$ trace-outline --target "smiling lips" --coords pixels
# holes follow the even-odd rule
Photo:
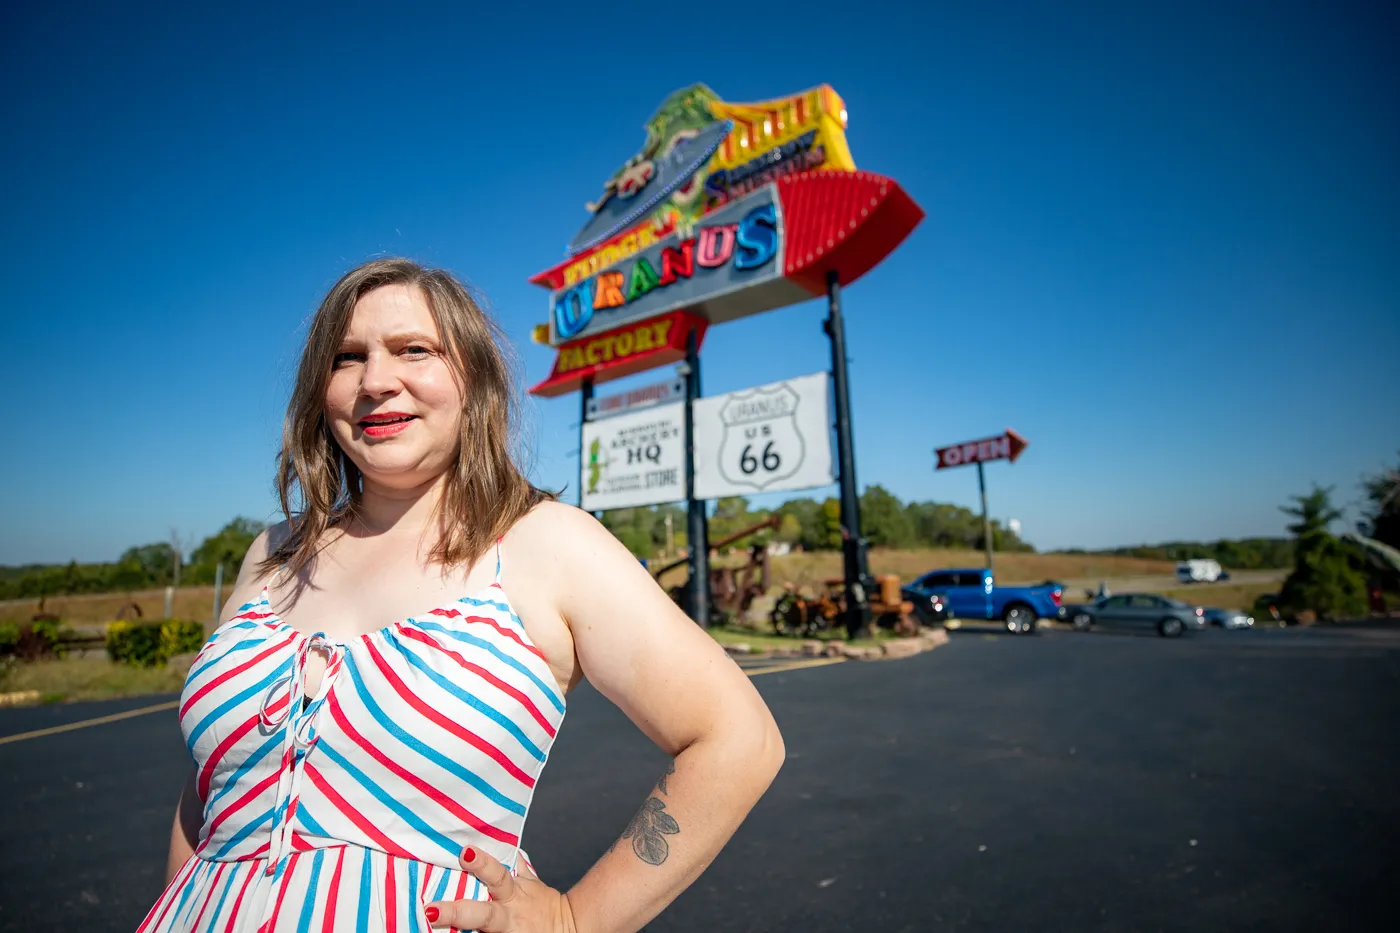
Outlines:
[[[399,412],[386,412],[369,415],[357,422],[367,436],[377,438],[392,436],[402,431],[416,416]]]

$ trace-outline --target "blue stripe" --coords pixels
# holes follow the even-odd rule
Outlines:
[[[357,933],[368,933],[368,918],[369,910],[373,897],[370,850],[356,847],[362,861],[361,876],[361,887],[358,902],[358,912],[356,926]]]
[[[440,901],[445,898],[449,882],[451,875],[451,871],[447,869],[441,869],[441,875],[440,880],[433,898],[434,901]]]
[[[407,807],[398,802],[395,798],[372,780],[332,747],[322,743],[323,753],[388,809],[400,817],[403,821],[417,830],[421,835],[437,844],[454,857],[460,853],[460,847],[449,837],[437,831]]]
[[[436,631],[458,640],[486,650],[500,660],[530,679],[560,713],[564,712],[565,707],[554,691],[519,661],[505,654],[488,642],[463,632],[455,631],[434,622],[415,620],[415,625],[422,629]]]
[[[381,727],[413,750],[467,783],[504,809],[523,817],[527,811],[524,806],[501,793],[492,785],[473,772],[419,740],[392,721],[375,702],[361,677],[352,655],[347,655],[346,666],[350,673],[358,694],[366,709]],[[324,741],[317,747],[326,747]]]
[[[325,849],[318,849],[313,859],[312,872],[297,929],[299,933],[306,933],[309,929],[315,905],[315,894],[325,851]],[[334,911],[334,904],[327,904],[327,910]]]
[[[416,654],[405,647],[397,636],[391,635],[394,647],[413,666],[423,673],[436,684],[466,704],[494,721],[517,740],[528,753],[538,761],[543,762],[546,756],[525,734],[515,722],[474,695],[464,690],[435,670]]]
[[[243,826],[239,831],[230,837],[227,841],[212,857],[212,861],[218,861],[225,855],[255,831],[262,824],[271,821],[274,812],[272,808],[269,809]]]
[[[187,675],[186,683],[191,683],[195,681],[210,667],[222,661],[235,652],[250,647],[265,644],[267,638],[254,638],[237,642],[222,654],[205,662]],[[206,646],[214,640],[212,636]],[[251,625],[256,623],[248,623]]]
[[[296,819],[310,831],[316,835],[327,838],[334,838],[310,815],[303,801],[298,806],[297,815]]]
[[[210,919],[207,929],[211,930],[215,928],[226,898],[231,890],[235,885],[238,869],[247,866],[252,871],[250,862],[234,862],[232,866],[233,870],[225,883],[216,906],[215,913]]]
[[[416,925],[415,909],[421,909],[418,879],[418,873],[419,863],[415,860],[410,860],[408,870],[408,895],[405,899],[406,915],[406,924],[405,929],[412,930]]]
[[[172,918],[172,922],[185,908],[186,902],[193,892],[198,882],[198,876],[202,873],[207,874],[209,869],[213,869],[213,862],[201,860],[200,864],[182,886],[183,890],[178,904]]]
[[[524,626],[523,622],[507,603],[493,600],[485,600],[471,596],[459,598],[458,602],[475,607],[490,607],[506,614],[511,622],[524,632]]]
[[[230,698],[207,714],[191,732],[187,740],[187,747],[193,756],[196,741],[212,724],[236,706],[265,691],[282,676],[291,670],[293,659],[288,656],[280,665],[261,680]]]
[[[283,742],[283,736],[278,733],[274,733],[256,750],[245,759],[243,764],[231,774],[218,792],[211,796],[205,807],[206,819],[216,812],[214,806],[218,801],[233,790],[244,776],[274,748],[280,746]]]

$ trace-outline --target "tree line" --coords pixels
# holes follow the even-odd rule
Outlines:
[[[114,562],[94,563],[0,567],[0,599],[46,598],[50,596],[133,591],[175,585],[177,572],[179,585],[213,584],[221,562],[226,581],[231,581],[238,571],[249,547],[265,525],[255,520],[239,516],[205,540],[188,555],[179,555],[178,570],[176,549],[168,541],[130,547]]]
[[[1252,538],[1211,542],[1174,542],[1089,552],[1072,548],[1065,553],[1095,553],[1170,560],[1213,558],[1232,569],[1293,568],[1292,586],[1284,586],[1289,603],[1320,602],[1354,610],[1363,596],[1365,576],[1355,557],[1327,530],[1341,515],[1331,504],[1331,489],[1315,488],[1309,495],[1296,497],[1283,510],[1297,520],[1289,527],[1294,539]],[[133,591],[174,585],[177,565],[175,548],[166,541],[128,548],[116,562],[0,567],[0,599],[33,598],[73,594]],[[981,516],[966,507],[928,501],[904,503],[880,485],[871,485],[860,496],[863,532],[871,547],[983,549]],[[793,498],[774,509],[752,509],[745,497],[719,499],[708,526],[712,543],[776,514],[779,524],[737,545],[778,541],[805,550],[839,550],[842,536],[838,499]],[[674,557],[687,543],[685,510],[673,504],[646,508],[621,509],[604,513],[602,521],[638,558]],[[188,555],[179,555],[180,584],[213,584],[219,563],[223,565],[226,581],[236,574],[251,543],[265,526],[262,522],[240,516],[206,539]],[[1400,465],[1363,480],[1365,501],[1360,531],[1385,544],[1400,549]],[[998,552],[1035,550],[1015,532],[992,520],[993,545]]]
[[[984,531],[980,515],[965,507],[935,502],[904,502],[880,485],[871,485],[859,496],[862,533],[871,547],[983,549]],[[712,543],[776,515],[779,525],[736,543],[737,548],[777,541],[806,551],[840,549],[842,538],[839,499],[794,498],[772,509],[753,509],[745,497],[718,499],[708,525],[709,538]],[[603,514],[602,522],[639,558],[671,557],[687,546],[685,509],[673,505],[612,510]],[[994,548],[999,551],[1033,551],[1033,547],[995,519],[991,523]]]
[[[1106,555],[1172,561],[1196,559],[1214,559],[1224,567],[1232,569],[1280,569],[1292,566],[1294,558],[1294,544],[1292,538],[1259,538],[1223,539],[1213,542],[1170,542],[1154,545],[1142,545],[1090,551],[1075,548],[1067,549],[1064,553]]]

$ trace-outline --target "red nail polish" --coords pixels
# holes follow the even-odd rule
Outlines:
[[[471,862],[475,860],[476,856],[475,850],[471,847],[464,848],[463,856],[463,860],[467,862]]]
[[[434,906],[430,906],[425,909],[425,916],[430,923],[436,922],[439,917],[439,909]]]

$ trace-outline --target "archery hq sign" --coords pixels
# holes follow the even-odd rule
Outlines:
[[[685,402],[677,402],[586,422],[582,428],[583,456],[581,460],[581,507],[590,512],[679,501],[687,498],[684,433]]]
[[[671,343],[665,351],[606,354],[597,339],[617,347],[646,336],[646,323],[679,311],[710,325],[822,296],[832,275],[844,286],[856,280],[891,252],[923,217],[923,212],[892,179],[855,169],[845,137],[847,113],[841,97],[826,84],[788,97],[748,104],[726,103],[701,83],[671,94],[646,124],[646,144],[605,182],[600,199],[587,205],[588,219],[567,246],[567,259],[530,279],[551,291],[549,321],[535,329],[536,340],[560,350],[552,375],[530,391],[538,395],[558,395],[672,361],[685,348]],[[690,325],[698,342],[704,329]]]

